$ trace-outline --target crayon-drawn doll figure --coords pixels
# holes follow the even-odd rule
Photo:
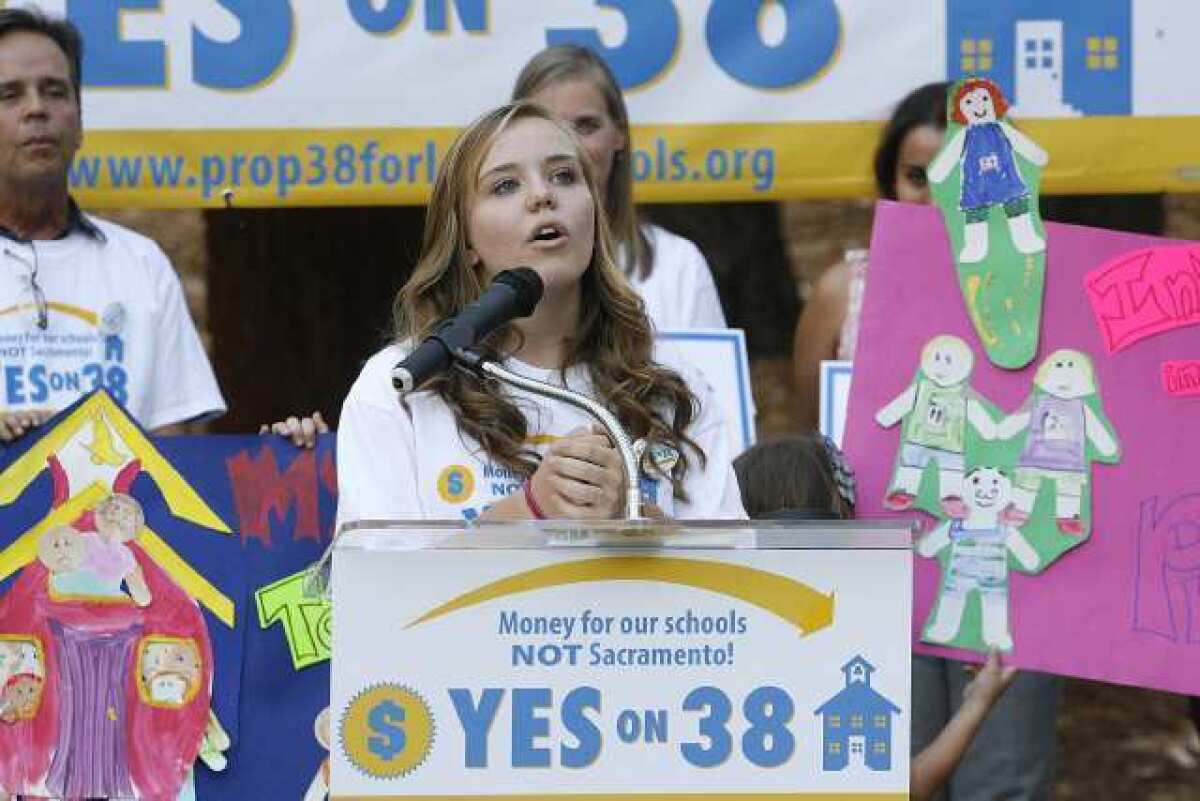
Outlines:
[[[989,414],[974,396],[968,383],[973,367],[974,358],[970,348],[962,339],[949,335],[940,335],[931,339],[922,350],[920,366],[912,384],[876,414],[876,421],[886,429],[903,420],[898,467],[884,505],[891,510],[906,510],[915,505],[923,472],[931,462],[937,466],[939,496],[944,511],[950,517],[963,517],[966,513],[962,492],[966,430],[969,423],[986,438],[994,436],[994,424]]]
[[[327,801],[329,796],[330,776],[330,761],[327,755],[319,767],[302,801]],[[314,721],[314,735],[318,742],[327,752],[330,748],[330,717],[329,708],[325,707],[317,716]]]
[[[157,640],[151,639],[143,646],[139,667],[140,690],[153,706],[180,707],[190,700],[198,686],[202,675],[202,664],[196,648],[190,641],[178,640]]]
[[[1008,623],[1008,554],[1012,553],[1024,569],[1034,570],[1039,562],[1038,554],[1018,530],[1001,521],[1001,512],[1010,501],[1012,485],[1005,473],[994,467],[976,467],[965,477],[964,486],[968,513],[965,519],[947,520],[917,541],[918,555],[932,558],[948,547],[950,551],[943,573],[932,621],[926,625],[923,640],[939,643],[951,643],[959,634],[969,595],[973,592],[979,593],[982,616],[982,638],[989,648],[1011,650],[1013,643]]]
[[[86,554],[84,568],[98,575],[110,594],[120,594],[122,581],[129,590],[129,594],[138,606],[148,606],[153,599],[141,570],[127,544],[138,537],[144,525],[144,514],[137,500],[125,494],[117,493],[107,497],[96,506],[94,514],[96,536],[84,537]]]
[[[951,105],[951,118],[963,126],[928,167],[928,179],[938,185],[949,177],[956,163],[961,166],[961,185],[959,207],[965,216],[964,245],[957,259],[964,264],[982,262],[988,255],[988,215],[994,206],[1003,206],[1014,248],[1023,255],[1044,251],[1045,244],[1034,228],[1031,212],[1030,190],[1020,172],[1013,151],[1040,167],[1048,163],[1048,153],[1002,118],[1007,113],[1007,103],[997,85],[987,79],[969,79],[959,83]]]
[[[1088,445],[1092,446],[1102,459],[1115,462],[1119,457],[1119,445],[1097,397],[1093,406],[1086,400],[1099,392],[1093,366],[1087,354],[1062,348],[1054,352],[1039,366],[1034,378],[1034,390],[1020,410],[1001,421],[996,428],[998,436],[1007,439],[1025,430],[1026,438],[1018,459],[1014,480],[1013,504],[1005,512],[1006,519],[1018,526],[1028,520],[1043,481],[1052,481],[1055,489],[1055,514],[1058,531],[1077,537],[1085,533],[1081,512],[1082,498],[1089,476]]]

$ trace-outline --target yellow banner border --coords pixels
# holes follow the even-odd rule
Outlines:
[[[107,159],[182,158],[184,167],[174,185],[155,186],[143,159],[140,185],[118,189],[102,182],[73,189],[85,206],[93,208],[217,208],[224,205],[223,189],[231,189],[234,206],[257,207],[340,205],[417,205],[427,202],[431,174],[458,132],[454,127],[420,128],[161,130],[91,131],[77,161],[97,165],[95,173],[109,175]],[[697,202],[869,197],[874,194],[870,163],[882,123],[854,122],[637,126],[635,130],[635,167],[649,177],[636,184],[639,202]],[[1042,183],[1044,194],[1200,192],[1200,116],[1169,117],[1098,117],[1022,121],[1020,126],[1052,155]],[[281,190],[281,157],[290,157],[301,171],[300,181]],[[771,152],[771,180],[753,173],[754,164],[766,168],[765,151]],[[403,171],[403,180],[388,184],[383,178],[385,159],[388,169]],[[253,176],[264,176],[270,164],[272,180],[255,184]],[[200,168],[205,157],[212,168],[206,175]],[[675,152],[684,151],[686,157],[675,164]]]

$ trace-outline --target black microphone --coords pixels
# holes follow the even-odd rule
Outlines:
[[[472,347],[501,325],[512,320],[530,316],[543,294],[543,281],[532,268],[520,267],[501,272],[478,298],[456,315],[444,321],[415,349],[395,366],[391,372],[393,385],[398,392],[407,393],[419,388],[428,380],[451,366],[456,352]]]

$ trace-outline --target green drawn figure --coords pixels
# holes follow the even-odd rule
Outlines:
[[[928,642],[948,644],[960,637],[969,595],[973,592],[979,595],[981,631],[969,633],[971,639],[981,639],[987,647],[1008,651],[1014,646],[1009,624],[1009,591],[1008,560],[1010,552],[1022,569],[1033,571],[1039,564],[1038,553],[1016,528],[1003,522],[1000,515],[1011,499],[1012,482],[998,467],[975,467],[964,479],[966,518],[946,520],[920,539],[916,547],[919,555],[933,559],[947,549],[949,553],[944,562],[938,598],[922,636]]]
[[[996,435],[1006,440],[1025,432],[1014,478],[1013,504],[1004,512],[1005,521],[1022,526],[1029,520],[1039,490],[1045,480],[1052,482],[1055,492],[1054,509],[1056,527],[1061,533],[1078,537],[1088,533],[1082,510],[1082,498],[1089,479],[1091,457],[1111,464],[1119,459],[1119,445],[1101,404],[1092,363],[1087,354],[1063,348],[1054,352],[1039,366],[1034,378],[1034,391],[1019,410],[999,423]]]
[[[955,260],[957,277],[971,322],[990,361],[1009,370],[1026,366],[1037,355],[1044,284],[1046,238],[1038,211],[1040,172],[1050,159],[1045,151],[1007,120],[1007,103],[995,82],[971,77],[955,84],[948,93],[946,144],[927,168],[932,197],[941,211]]]
[[[876,421],[886,429],[903,420],[899,457],[894,477],[884,501],[885,508],[900,511],[910,509],[916,504],[923,471],[931,462],[937,466],[938,493],[943,511],[950,517],[966,516],[962,493],[967,424],[971,424],[982,436],[989,439],[994,436],[995,428],[992,418],[976,397],[968,382],[974,363],[973,352],[962,339],[949,335],[939,335],[930,340],[922,350],[920,366],[912,383],[898,396],[877,412]]]

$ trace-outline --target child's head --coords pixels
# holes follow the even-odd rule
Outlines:
[[[1012,482],[1008,475],[1002,468],[980,465],[973,468],[965,475],[963,480],[965,501],[969,508],[978,513],[985,514],[999,514],[1008,504],[1011,497]]]
[[[1034,382],[1039,388],[1053,396],[1065,399],[1081,398],[1096,392],[1095,374],[1091,359],[1085,354],[1077,350],[1061,349],[1053,352],[1040,365],[1035,375]]]
[[[117,493],[106,497],[95,509],[95,525],[98,533],[110,540],[128,542],[137,538],[145,524],[144,514],[139,501],[128,495]]]
[[[0,692],[0,721],[11,724],[21,720],[31,720],[36,713],[41,696],[43,683],[41,677],[28,673],[20,673],[10,677]]]
[[[201,679],[201,660],[193,644],[185,641],[151,641],[145,645],[141,660],[141,681],[146,692],[153,702],[178,706],[186,702]]]
[[[855,482],[853,473],[840,450],[827,438],[818,433],[781,438],[757,444],[738,456],[733,462],[746,512],[753,519],[772,517],[823,519],[848,519],[854,516]]]
[[[78,569],[85,559],[84,545],[81,536],[74,528],[64,525],[49,529],[39,537],[37,546],[38,558],[52,574],[65,573]]]
[[[967,343],[960,338],[952,335],[938,335],[929,340],[921,351],[921,368],[927,377],[940,386],[949,387],[961,384],[969,378],[973,368],[974,355]]]
[[[956,86],[951,113],[953,120],[964,125],[970,125],[996,121],[1005,116],[1008,110],[1008,104],[998,86],[990,80],[981,78],[974,78],[963,81]]]

